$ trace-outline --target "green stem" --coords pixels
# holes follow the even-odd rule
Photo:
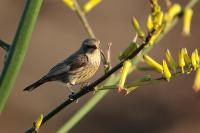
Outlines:
[[[96,38],[94,33],[91,28],[91,26],[90,26],[88,21],[86,17],[84,12],[82,10],[77,1],[78,0],[73,0],[75,7],[76,10],[75,10],[77,14],[77,15],[80,19],[85,29],[91,38]]]
[[[0,41],[0,47],[2,48],[7,52],[9,49],[10,45],[9,45],[5,42],[1,40]]]
[[[110,91],[108,90],[105,91],[97,92],[98,93],[94,95],[96,96],[94,96],[89,100],[88,101],[88,102],[83,105],[85,106],[82,106],[80,110],[78,110],[64,125],[56,132],[59,133],[66,133],[70,131],[85,115],[96,106],[95,105]]]
[[[186,8],[191,8],[195,6],[199,1],[200,0],[190,0],[190,1],[186,6]]]
[[[38,16],[43,0],[27,0],[26,3],[17,31],[12,45],[9,51],[8,57],[5,64],[2,74],[0,78],[0,111],[1,113],[10,93],[13,86],[15,82],[20,69],[24,59],[28,46],[36,20]]]
[[[100,100],[106,96],[107,93],[108,95],[109,90],[105,90],[105,91],[98,92],[89,100],[88,101],[82,108],[78,111],[58,130],[57,133],[66,133],[70,131],[70,129],[72,129],[83,117],[95,107]],[[105,84],[106,85],[113,85],[117,83],[119,79],[117,78],[115,77],[117,76],[112,75],[107,81]]]

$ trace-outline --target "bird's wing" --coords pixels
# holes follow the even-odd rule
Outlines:
[[[45,77],[47,78],[56,77],[60,75],[65,74],[71,73],[72,74],[78,71],[82,71],[83,70],[83,66],[87,65],[85,64],[88,63],[88,59],[86,55],[84,54],[74,54],[72,55],[68,58],[60,63],[59,63],[51,69],[47,75]]]

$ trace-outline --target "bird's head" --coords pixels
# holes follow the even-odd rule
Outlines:
[[[96,39],[92,39],[94,38],[90,39],[87,39],[83,41],[81,48],[84,52],[85,53],[90,53],[91,54],[95,52],[95,51],[99,51],[100,49],[100,41]]]

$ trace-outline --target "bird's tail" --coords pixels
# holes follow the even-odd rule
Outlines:
[[[30,85],[26,87],[23,91],[33,91],[34,90],[41,85],[47,82],[47,80],[44,80],[43,78]]]

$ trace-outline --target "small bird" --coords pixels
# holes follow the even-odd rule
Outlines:
[[[54,81],[59,81],[65,83],[65,86],[70,89],[70,87],[74,85],[83,83],[94,75],[98,69],[100,65],[101,60],[101,56],[100,41],[96,39],[90,38],[85,40],[84,40],[80,48],[74,53],[66,59],[56,65],[44,76],[40,79],[34,83],[25,88],[24,91],[32,91],[34,90],[41,85],[47,82]]]

